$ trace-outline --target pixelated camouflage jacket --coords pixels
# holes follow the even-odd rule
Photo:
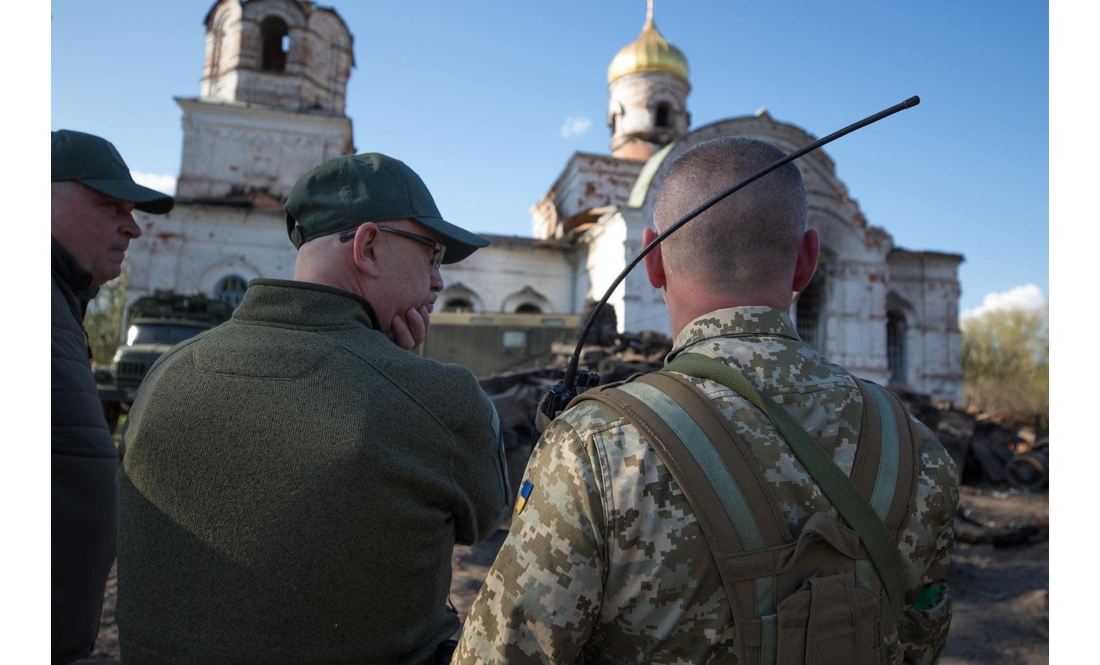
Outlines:
[[[637,430],[605,405],[588,400],[558,417],[542,436],[524,475],[534,486],[495,561],[467,619],[453,663],[734,663],[732,611],[707,541],[683,493]],[[851,473],[863,402],[851,375],[800,340],[786,312],[766,307],[740,307],[715,311],[693,321],[679,334],[669,360],[682,351],[707,355],[736,367],[756,386],[784,406],[847,473]],[[898,540],[904,564],[907,609],[887,643],[887,654],[893,662],[935,663],[944,645],[951,617],[951,600],[946,592],[926,610],[911,607],[921,589],[946,582],[958,494],[953,461],[931,432],[914,418],[913,429],[919,456],[916,499]],[[814,512],[833,509],[766,418],[739,395],[718,383],[692,379],[734,423],[760,464],[787,518],[793,536]]]

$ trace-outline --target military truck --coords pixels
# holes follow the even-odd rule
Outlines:
[[[431,314],[430,331],[419,351],[420,355],[442,362],[457,363],[467,366],[478,378],[543,364],[554,357],[552,348],[555,343],[575,343],[581,319],[577,315],[561,314],[440,312]]]
[[[233,309],[228,303],[210,298],[204,294],[181,295],[169,290],[158,289],[151,295],[141,296],[129,304],[123,317],[122,336],[108,373],[97,371],[97,385],[109,426],[114,429],[120,415],[128,410],[144,377],[154,362],[173,346],[229,319]]]

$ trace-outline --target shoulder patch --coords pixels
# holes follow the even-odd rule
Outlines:
[[[517,498],[515,509],[515,513],[519,514],[526,505],[533,489],[533,484],[528,480],[524,480]]]

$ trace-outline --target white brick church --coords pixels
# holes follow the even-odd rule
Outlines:
[[[298,0],[217,0],[206,17],[206,54],[199,98],[176,98],[183,114],[183,152],[174,211],[165,216],[136,215],[145,235],[132,243],[128,298],[132,299],[158,288],[204,293],[236,303],[253,277],[292,278],[295,251],[287,238],[282,202],[297,177],[329,158],[354,152],[350,120],[344,113],[345,90],[354,59],[350,29],[334,10]],[[691,90],[687,58],[657,31],[651,6],[639,38],[619,51],[608,67],[610,154],[575,153],[531,209],[531,237],[488,235],[493,243],[463,262],[442,268],[446,288],[439,298],[443,311],[581,313],[587,301],[597,299],[640,249],[642,229],[650,224],[655,197],[667,168],[677,156],[698,143],[721,136],[748,136],[768,141],[789,153],[816,139],[796,126],[775,120],[765,111],[691,128],[686,98]],[[960,254],[899,249],[884,228],[869,225],[825,152],[819,150],[797,161],[809,194],[810,224],[821,234],[822,254],[814,281],[791,305],[800,335],[859,376],[944,400],[960,401],[962,388],[958,319]],[[639,268],[628,277],[611,298],[620,330],[670,332],[664,301]]]

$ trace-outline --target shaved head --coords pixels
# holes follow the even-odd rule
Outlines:
[[[665,269],[670,280],[685,280],[715,292],[731,293],[750,298],[755,294],[789,288],[807,222],[807,197],[798,168],[792,163],[777,169],[719,202],[675,232],[661,244]],[[784,156],[784,152],[769,143],[742,137],[724,137],[705,142],[689,150],[676,159],[662,182],[653,215],[657,231],[662,232],[715,195]]]

